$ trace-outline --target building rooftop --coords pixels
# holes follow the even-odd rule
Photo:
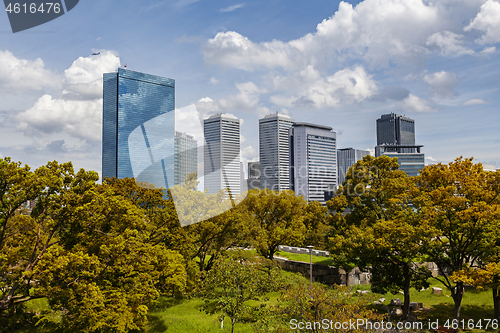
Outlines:
[[[304,122],[296,122],[292,125],[295,127],[302,126],[316,128],[331,131],[332,129],[332,127],[320,125]]]

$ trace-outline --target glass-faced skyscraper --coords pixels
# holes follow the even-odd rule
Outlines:
[[[193,173],[197,173],[198,157],[197,142],[194,137],[185,133],[181,133],[176,131],[175,134],[175,150],[174,185],[176,185],[184,183],[188,175]]]
[[[116,73],[104,73],[103,96],[103,139],[102,169],[103,177],[115,177],[119,178],[132,177],[138,181],[152,183],[157,187],[169,188],[169,179],[173,186],[174,170],[175,102],[175,80],[119,68]]]
[[[290,190],[290,183],[289,162],[290,158],[289,135],[289,129],[293,126],[294,120],[283,114],[270,114],[259,120],[259,148],[260,170],[260,185],[262,189],[268,188],[275,191]]]

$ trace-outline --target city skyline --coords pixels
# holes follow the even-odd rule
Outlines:
[[[406,115],[418,123],[416,142],[425,146],[426,163],[448,162],[460,156],[475,157],[475,161],[500,166],[499,60],[500,23],[493,19],[500,8],[499,0],[444,0],[439,2],[388,0],[294,2],[293,6],[282,1],[258,1],[235,3],[178,0],[166,1],[145,0],[139,4],[103,0],[98,3],[82,2],[66,15],[28,31],[12,34],[6,14],[0,16],[2,47],[0,51],[0,111],[2,131],[0,153],[36,168],[50,160],[72,161],[75,167],[98,171],[101,175],[102,105],[102,76],[126,65],[128,69],[176,79],[176,107],[195,104],[203,119],[217,113],[230,113],[242,120],[241,147],[244,164],[258,159],[258,126],[258,119],[277,112],[287,114],[293,119],[330,126],[336,131],[338,148],[372,149],[376,144],[375,118],[391,112]]]

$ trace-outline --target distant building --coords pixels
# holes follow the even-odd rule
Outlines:
[[[197,151],[197,142],[193,136],[183,133],[175,131],[175,142],[174,171],[174,185],[183,184],[187,176],[192,173],[197,173],[198,156]]]
[[[369,151],[363,150],[359,150],[351,148],[345,148],[343,149],[338,149],[337,152],[338,181],[338,185],[340,185],[345,181],[345,176],[349,170],[350,167],[360,160],[365,156],[369,155]]]
[[[209,193],[216,193],[222,189],[230,189],[232,194],[237,195],[241,193],[240,181],[240,120],[232,115],[226,114],[218,114],[204,120],[204,133],[206,144],[204,150],[204,183]]]
[[[292,127],[289,131],[290,147],[290,179],[291,189],[294,190],[296,195],[303,195],[307,201],[318,201],[323,204],[326,202],[325,197],[337,188],[337,168],[336,133],[332,131],[331,127],[306,123],[294,123]]]
[[[294,122],[294,120],[283,114],[270,114],[259,120],[259,149],[260,171],[260,187],[278,191],[290,189],[290,176],[289,171],[290,151],[288,133]]]
[[[248,165],[248,173],[247,186],[248,190],[255,189],[260,189],[260,162],[249,162]]]
[[[103,125],[102,148],[102,170],[103,178],[110,177],[124,178],[128,177],[135,178],[139,181],[146,181],[160,187],[167,188],[173,184],[174,174],[174,152],[175,118],[174,114],[175,104],[175,80],[132,71],[119,68],[116,73],[104,73],[103,78]]]
[[[389,150],[391,145],[398,146],[398,148],[394,148],[392,152],[407,153],[412,153],[416,151],[412,148],[403,146],[415,146],[415,121],[403,115],[400,115],[393,113],[382,115],[377,121],[377,146],[386,145],[387,149],[385,150]]]
[[[405,171],[408,176],[417,176],[421,170],[425,167],[425,156],[421,151],[422,145],[415,145],[415,121],[403,115],[391,113],[383,115],[377,120],[377,145],[375,148],[375,156],[378,157],[382,155],[386,155],[390,157],[397,157],[400,170]]]

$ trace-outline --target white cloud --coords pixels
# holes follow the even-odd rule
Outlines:
[[[267,90],[258,88],[253,82],[247,82],[245,83],[238,83],[235,85],[239,92],[235,95],[232,95],[226,98],[215,101],[208,97],[200,99],[196,104],[197,108],[202,114],[205,117],[211,114],[223,112],[229,113],[236,112],[240,112],[253,113],[262,116],[269,114],[270,110],[260,104],[260,95],[267,92]]]
[[[117,55],[110,51],[101,51],[100,56],[80,57],[65,72],[61,83],[65,88],[62,92],[60,98],[45,94],[29,109],[19,114],[17,118],[20,122],[18,127],[28,136],[45,136],[56,133],[66,133],[71,137],[79,139],[91,144],[97,144],[101,139],[102,117],[102,75],[106,72],[114,72],[121,63]]]
[[[496,47],[488,47],[484,48],[481,52],[483,54],[491,54],[496,52]]]
[[[440,97],[449,97],[454,94],[454,90],[458,83],[458,77],[456,73],[442,71],[431,74],[426,74],[423,78],[424,81],[428,83],[432,92],[436,95]]]
[[[17,116],[20,121],[19,128],[29,135],[33,136],[64,132],[69,134],[73,137],[81,139],[91,143],[98,143],[101,137],[102,107],[102,99],[87,101],[57,99],[53,99],[51,95],[44,95],[37,101],[33,107]]]
[[[210,81],[210,83],[215,85],[220,81],[215,78],[215,77],[211,77],[209,81]]]
[[[488,0],[486,3],[481,6],[481,10],[477,15],[464,30],[469,31],[473,29],[479,30],[484,32],[484,35],[480,38],[476,40],[477,43],[482,44],[491,44],[495,43],[500,42],[500,2],[492,0]]]
[[[271,102],[279,106],[287,107],[301,105],[310,105],[317,108],[328,107],[338,107],[344,104],[358,103],[376,94],[377,90],[376,82],[372,78],[361,66],[357,66],[352,69],[348,68],[339,71],[332,75],[325,78],[321,77],[320,73],[312,68],[312,66],[308,66],[306,69],[300,72],[296,76],[282,78],[277,76],[274,81],[274,86],[276,90],[290,90],[294,91],[294,95],[282,95],[278,94],[270,97]]]
[[[488,102],[484,100],[480,99],[471,99],[467,101],[462,104],[467,106],[470,105],[489,104],[488,103]]]
[[[39,91],[48,88],[59,88],[61,85],[60,75],[46,69],[43,61],[39,58],[33,61],[24,59],[20,59],[16,57],[9,51],[0,51],[0,91],[7,92],[21,93],[27,91]]]
[[[314,65],[346,58],[362,58],[371,64],[384,67],[389,65],[390,61],[397,63],[420,62],[419,58],[428,54],[425,44],[428,36],[440,29],[442,23],[438,14],[438,8],[426,1],[418,0],[411,1],[403,0],[365,0],[355,7],[345,2],[341,2],[337,12],[331,17],[318,24],[315,32],[307,34],[301,38],[287,42],[275,40],[268,42],[255,43],[235,31],[221,32],[208,41],[204,49],[205,60],[209,63],[251,71],[256,69],[281,67],[287,70],[302,68],[310,64]]]
[[[463,46],[464,36],[445,30],[446,31],[441,31],[429,36],[426,42],[426,46],[435,46],[439,47],[441,51],[441,55],[455,57],[463,55],[470,55],[474,54],[474,51]]]
[[[220,9],[220,12],[232,12],[245,6],[245,4],[244,3],[241,3],[233,5]]]
[[[98,55],[78,58],[64,73],[64,77],[63,81],[65,88],[63,92],[63,97],[67,99],[77,99],[90,100],[100,98],[102,98],[102,79],[103,73],[114,72],[120,65],[120,59],[113,51],[103,51]]]
[[[399,103],[401,108],[405,111],[410,112],[432,112],[437,111],[430,104],[430,102],[417,96],[410,93],[408,97],[401,103]]]

